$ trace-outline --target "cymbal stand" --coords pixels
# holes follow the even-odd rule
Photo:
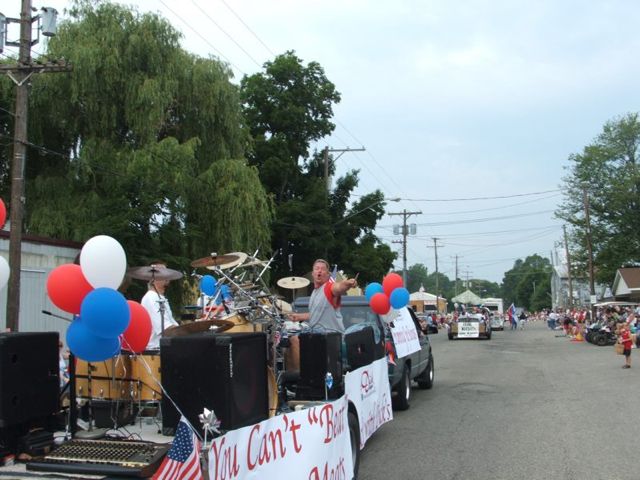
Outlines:
[[[157,302],[159,307],[159,311],[161,318],[161,337],[164,336],[165,324],[165,304],[166,300],[161,297],[163,297],[158,290],[155,284],[155,274],[158,270],[152,264],[151,269],[151,277],[150,284],[152,285],[152,289],[155,291],[158,296]]]

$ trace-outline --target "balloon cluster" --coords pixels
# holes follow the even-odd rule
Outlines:
[[[395,273],[390,273],[383,278],[382,284],[375,282],[368,284],[365,290],[365,296],[373,312],[382,315],[387,314],[391,308],[398,309],[405,307],[409,302],[410,295],[408,290],[403,285],[403,281],[401,276]]]
[[[47,292],[53,304],[59,308],[76,316],[66,333],[67,344],[72,353],[83,360],[91,362],[106,360],[119,352],[122,343],[129,351],[138,352],[145,350],[151,334],[151,322],[148,312],[137,302],[127,301],[123,295],[116,290],[122,282],[126,269],[126,255],[121,245],[114,239],[108,236],[102,235],[91,238],[85,243],[80,254],[80,265],[72,264],[64,264],[54,269],[47,279]]]

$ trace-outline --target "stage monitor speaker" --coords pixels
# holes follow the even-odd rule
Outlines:
[[[381,350],[375,340],[374,330],[372,326],[366,326],[361,329],[345,334],[344,338],[346,347],[347,362],[351,371],[369,364],[382,357],[380,356]],[[384,354],[383,349],[381,354]]]
[[[299,335],[300,345],[300,377],[296,394],[296,398],[302,400],[317,400],[325,398],[325,390],[326,374],[331,373],[333,380],[333,385],[327,392],[329,400],[339,398],[343,393],[342,336],[339,332],[317,333],[304,332]]]
[[[269,410],[268,397],[266,335],[262,333],[235,333],[225,334],[202,333],[185,336],[165,338],[161,339],[161,365],[163,386],[169,395],[196,429],[202,429],[198,417],[205,407],[213,411],[220,420],[222,429],[229,430],[254,424],[268,418]],[[163,431],[169,432],[177,427],[180,415],[165,394],[162,401]]]
[[[0,333],[0,428],[46,419],[59,411],[59,391],[60,390],[58,332],[16,332],[14,333]]]

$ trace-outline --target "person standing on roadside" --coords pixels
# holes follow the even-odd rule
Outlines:
[[[625,357],[625,365],[622,366],[622,368],[627,369],[631,368],[631,356],[632,341],[630,332],[628,324],[622,324],[620,331],[619,341],[623,346],[623,354]]]

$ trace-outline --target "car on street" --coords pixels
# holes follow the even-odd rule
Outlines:
[[[496,313],[491,317],[490,326],[491,330],[504,330],[504,318],[500,315]]]
[[[374,333],[374,339],[376,343],[380,342],[388,358],[388,374],[392,395],[392,404],[395,410],[405,410],[410,407],[411,389],[411,382],[415,381],[420,389],[431,389],[434,382],[434,360],[430,342],[426,332],[421,329],[420,323],[415,313],[411,308],[407,308],[415,326],[421,349],[403,358],[397,358],[395,347],[388,323],[388,315],[383,318],[371,310],[365,296],[342,296],[341,311],[345,328],[345,335],[358,330],[364,326],[372,326]],[[292,305],[295,312],[303,312],[308,311],[309,297],[298,297]],[[343,347],[343,360],[346,356]]]
[[[490,340],[492,330],[488,320],[486,319],[485,315],[469,313],[471,314],[463,314],[452,322],[448,334],[449,341],[450,340],[465,338],[482,338]]]

